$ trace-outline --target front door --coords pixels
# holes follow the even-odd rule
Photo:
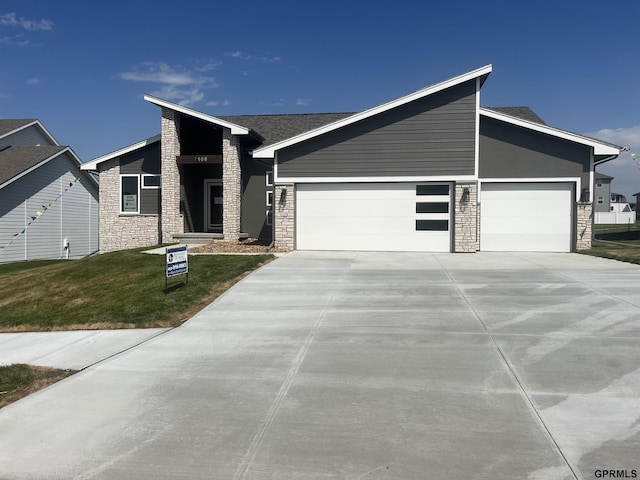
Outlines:
[[[220,232],[222,231],[223,223],[223,187],[221,179],[205,179],[205,227],[207,231]]]

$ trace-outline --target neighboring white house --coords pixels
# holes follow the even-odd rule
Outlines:
[[[37,119],[0,119],[0,263],[40,259],[79,258],[98,251],[98,185],[94,177],[80,170],[81,161],[70,147],[60,145]]]

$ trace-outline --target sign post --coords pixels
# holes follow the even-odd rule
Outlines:
[[[169,278],[177,275],[186,274],[186,283],[188,286],[188,258],[187,245],[176,247],[166,248],[166,268],[165,291],[168,286],[168,280]]]

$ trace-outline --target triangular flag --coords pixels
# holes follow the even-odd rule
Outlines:
[[[42,212],[40,211],[38,211],[36,212],[37,216],[41,216],[42,214]]]
[[[43,205],[42,207],[44,211],[48,210],[48,207]]]
[[[49,202],[48,206],[51,207],[53,202]]]
[[[26,230],[26,228],[24,229],[20,232],[20,234],[24,234]]]
[[[14,237],[16,237],[20,235],[19,233],[15,233],[11,235]]]
[[[31,222],[28,222],[27,226],[30,226],[32,224],[32,220]]]
[[[69,185],[69,187],[72,187],[73,186],[73,182],[70,182]]]
[[[75,178],[74,179],[74,183],[79,181],[79,178],[77,177]]]
[[[35,221],[37,217],[35,216],[31,216],[32,221]]]

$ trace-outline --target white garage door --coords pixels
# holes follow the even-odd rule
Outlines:
[[[451,184],[422,184],[410,183],[352,184],[298,184],[296,192],[296,249],[305,250],[411,251],[450,252]]]
[[[566,252],[571,251],[573,224],[572,214],[573,210],[573,183],[482,183],[481,190],[481,201],[480,250],[485,251],[533,251]]]

